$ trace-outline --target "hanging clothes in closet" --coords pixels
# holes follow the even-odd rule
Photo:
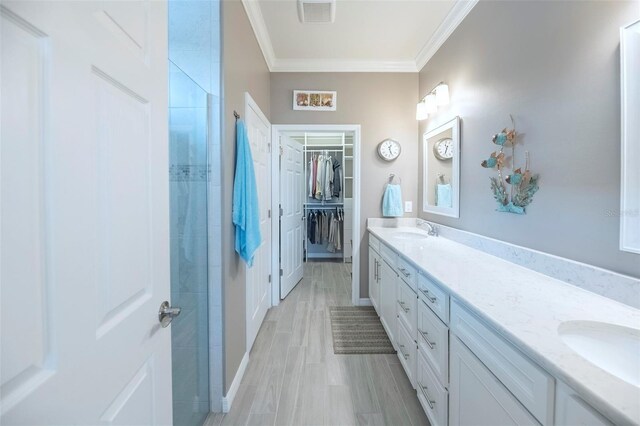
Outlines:
[[[342,166],[339,160],[327,154],[324,153],[319,155],[312,155],[309,164],[308,196],[317,200],[324,201],[329,201],[333,198],[339,198],[342,191]]]

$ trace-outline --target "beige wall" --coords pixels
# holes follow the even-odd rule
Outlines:
[[[360,267],[361,287],[360,291],[361,297],[368,297],[368,258],[367,253],[368,241],[365,235],[367,217],[381,217],[381,201],[383,188],[391,172],[401,177],[404,200],[413,202],[413,212],[405,216],[416,216],[417,207],[418,147],[418,126],[414,116],[418,87],[418,73],[271,73],[271,110],[272,124],[361,124],[361,170],[361,228],[359,233],[361,252]],[[325,112],[293,111],[292,106],[293,89],[324,90],[337,90],[337,112]],[[378,158],[376,151],[377,144],[387,138],[397,139],[402,145],[402,155],[394,162],[388,163]]]
[[[234,109],[244,115],[244,92],[248,91],[268,118],[270,114],[270,78],[268,69],[241,2],[237,0],[229,0],[222,3],[223,51],[223,87],[224,109],[222,116],[224,134],[221,157],[223,166],[222,193],[222,235],[224,318],[225,384],[225,394],[227,393],[246,350],[246,322],[245,279],[243,267],[234,249],[234,229],[232,221],[232,191],[235,166],[235,120],[233,114]]]
[[[420,97],[441,80],[449,82],[452,103],[420,127],[420,132],[455,115],[461,116],[461,182],[460,219],[452,219],[430,214],[420,214],[423,218],[527,247],[640,277],[639,256],[618,251],[619,234],[620,144],[619,27],[638,18],[638,3],[615,1],[576,2],[482,1],[476,6],[420,73]],[[530,150],[532,171],[540,174],[540,189],[524,216],[496,212],[489,186],[490,173],[479,165],[495,148],[490,139],[492,134],[509,125],[509,113],[514,115],[524,143],[517,151],[520,161],[525,150]]]

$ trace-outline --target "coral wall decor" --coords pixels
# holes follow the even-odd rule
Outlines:
[[[511,116],[513,129],[506,128],[493,136],[492,142],[500,148],[495,151],[485,160],[481,164],[484,168],[497,170],[497,177],[490,177],[492,193],[498,204],[497,211],[519,214],[525,214],[525,207],[531,203],[534,195],[538,189],[538,175],[533,175],[530,170],[530,159],[529,152],[525,150],[525,161],[524,168],[515,166],[515,148],[518,138],[513,117]],[[511,158],[505,155],[505,148],[511,148]],[[504,175],[508,170],[508,163],[511,163],[511,173]]]

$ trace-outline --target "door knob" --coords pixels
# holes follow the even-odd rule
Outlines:
[[[168,301],[164,301],[160,306],[158,314],[159,321],[162,327],[165,328],[172,322],[173,318],[178,316],[181,312],[181,308],[177,307],[171,307]]]

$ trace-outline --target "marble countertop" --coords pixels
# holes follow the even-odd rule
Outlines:
[[[500,333],[551,374],[567,384],[580,394],[583,399],[616,424],[640,424],[640,389],[602,370],[581,357],[565,344],[558,334],[558,327],[565,321],[577,320],[596,321],[640,329],[640,310],[631,307],[472,248],[441,237],[430,237],[418,240],[401,239],[393,236],[401,231],[425,232],[417,228],[409,227],[392,228],[369,225],[368,230],[418,268],[423,270],[450,291],[453,296],[464,302]]]

